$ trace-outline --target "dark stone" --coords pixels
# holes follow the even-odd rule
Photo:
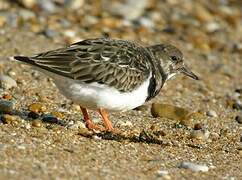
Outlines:
[[[28,117],[34,119],[35,119],[39,118],[39,114],[36,113],[31,111],[28,113]]]
[[[58,119],[56,117],[49,115],[45,115],[42,119],[43,122],[50,123],[58,123]]]
[[[235,117],[235,120],[240,124],[242,124],[242,117],[238,115]]]
[[[236,102],[235,102],[232,107],[233,109],[238,110],[242,110],[242,105],[240,103]]]

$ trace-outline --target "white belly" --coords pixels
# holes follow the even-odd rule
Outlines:
[[[56,75],[58,76],[50,76],[53,78],[56,85],[59,89],[63,95],[70,99],[75,103],[87,108],[92,109],[104,108],[104,109],[116,111],[120,111],[132,109],[143,104],[148,96],[148,89],[150,77],[140,86],[136,89],[131,92],[121,92],[116,89],[103,84],[93,83],[88,84],[79,82],[78,81],[63,77]]]

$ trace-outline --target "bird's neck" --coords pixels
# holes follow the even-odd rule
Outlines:
[[[160,65],[159,61],[157,60],[152,64],[151,69],[152,67],[152,72],[150,80],[150,83],[148,89],[148,95],[146,101],[147,101],[155,97],[160,91],[168,77],[164,70]]]

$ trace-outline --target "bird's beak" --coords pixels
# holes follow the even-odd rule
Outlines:
[[[185,75],[193,79],[198,80],[199,80],[198,76],[193,73],[187,66],[183,65],[184,66],[180,68],[179,71]]]

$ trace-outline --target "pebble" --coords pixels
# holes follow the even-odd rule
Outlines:
[[[239,115],[238,114],[235,118],[236,121],[240,124],[242,124],[242,117]]]
[[[203,124],[199,123],[196,123],[194,126],[194,130],[199,130],[203,129]]]
[[[219,24],[215,22],[210,22],[206,24],[206,28],[205,26],[207,32],[212,33],[217,31],[221,28]]]
[[[3,113],[8,114],[12,113],[13,109],[13,103],[11,101],[5,100],[0,100],[0,113]]]
[[[35,119],[39,118],[39,114],[32,111],[31,110],[28,114],[28,117],[34,119]]]
[[[239,150],[238,153],[242,158],[242,150]]]
[[[170,119],[173,119],[179,121],[183,120],[188,118],[189,112],[189,111],[183,108],[167,104],[153,103],[151,109],[151,113],[153,117],[162,117]]]
[[[193,139],[205,141],[206,140],[209,138],[210,132],[207,130],[193,130],[190,134],[190,138]]]
[[[75,10],[79,10],[84,4],[84,0],[65,0],[65,6],[70,9]]]
[[[242,88],[239,88],[234,91],[237,93],[242,94]]]
[[[126,122],[122,122],[121,121],[120,126],[126,127],[130,127],[133,126],[133,125],[131,121],[124,121]]]
[[[197,18],[199,21],[204,22],[208,22],[212,21],[214,17],[205,7],[198,3],[194,3],[194,14]]]
[[[42,119],[43,122],[52,123],[57,123],[58,121],[59,120],[55,117],[51,115],[44,115]]]
[[[37,113],[40,113],[46,112],[47,109],[45,105],[41,103],[36,102],[36,103],[31,104],[28,108],[29,111],[39,114]]]
[[[58,111],[53,111],[55,112],[51,112],[51,115],[59,119],[64,119],[64,117],[63,113],[62,113]]]
[[[86,128],[86,125],[81,121],[77,121],[75,122],[69,123],[69,124],[68,128],[73,130],[84,129]]]
[[[0,27],[4,26],[6,22],[6,18],[4,16],[0,16]]]
[[[11,100],[12,99],[12,95],[8,94],[5,94],[1,97],[6,100]]]
[[[98,140],[102,140],[102,137],[95,135],[94,136],[93,134],[92,139],[100,141]]]
[[[15,116],[10,115],[6,114],[4,114],[1,118],[2,122],[5,124],[14,124],[15,121],[17,123],[16,119],[17,121],[17,117]]]
[[[109,0],[102,0],[102,5],[105,11],[117,16],[121,16],[129,20],[134,20],[140,17],[143,13],[147,5],[148,1],[146,0],[139,0],[139,4],[135,1],[131,0],[117,1],[110,2]]]
[[[236,100],[233,105],[232,104],[233,109],[238,110],[242,110],[242,104],[240,100]]]
[[[180,168],[189,169],[195,172],[200,172],[198,171],[207,172],[209,169],[209,167],[205,165],[198,164],[190,162],[182,162],[178,167]]]
[[[51,29],[47,28],[42,31],[42,33],[48,38],[53,38],[57,36],[59,34],[57,32]]]
[[[19,16],[25,21],[30,19],[34,19],[35,18],[35,14],[31,11],[27,10],[20,10],[19,12]]]
[[[171,176],[170,176],[168,171],[166,170],[158,170],[157,175],[158,177],[162,177],[163,179],[167,179],[167,180],[171,179]]]
[[[36,0],[22,0],[21,3],[22,5],[28,8],[33,8],[36,4]]]
[[[217,113],[213,110],[210,110],[206,112],[206,115],[210,117],[218,117]]]
[[[42,121],[37,119],[32,121],[32,126],[35,127],[41,127],[42,125]]]
[[[187,127],[193,127],[193,120],[189,118],[188,119],[184,119],[179,122],[179,124]]]
[[[57,8],[54,2],[55,1],[45,0],[40,0],[42,1],[37,1],[39,7],[43,10],[49,13],[53,13],[57,11]]]
[[[15,80],[10,77],[6,75],[0,75],[0,87],[4,89],[8,89],[6,90],[13,88],[13,87],[17,87],[17,84]]]

